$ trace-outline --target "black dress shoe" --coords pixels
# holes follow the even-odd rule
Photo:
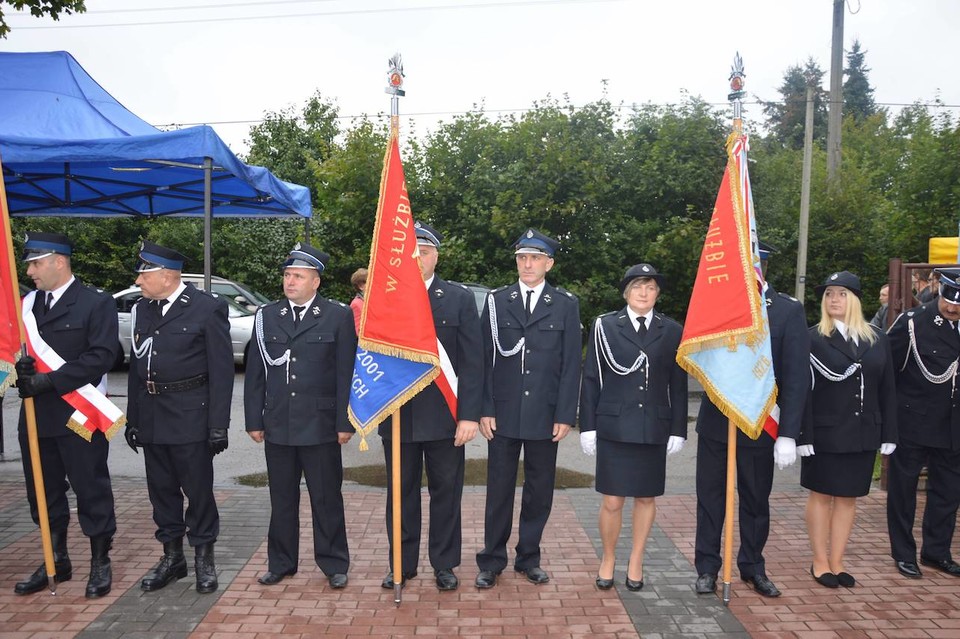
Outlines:
[[[840,586],[848,588],[852,588],[856,585],[856,581],[854,577],[850,574],[846,572],[841,572],[836,574],[837,579]]]
[[[384,578],[380,586],[384,589],[394,589],[394,581],[393,572],[390,570]],[[418,575],[417,571],[412,571],[402,573],[401,587],[405,587],[407,581],[414,578]]]
[[[605,579],[598,576],[596,579],[596,585],[598,589],[603,590],[607,590],[611,589],[614,585],[614,578]]]
[[[708,594],[716,592],[717,580],[717,575],[715,574],[704,573],[698,576],[695,585],[695,590],[697,594]]]
[[[48,575],[46,571],[45,565],[40,565],[27,580],[15,584],[14,592],[18,595],[23,595],[32,594],[43,590],[48,587]],[[55,583],[61,583],[72,579],[72,564],[68,557],[65,561],[55,561]]]
[[[895,563],[897,570],[904,576],[913,579],[917,579],[922,578],[922,573],[916,563],[911,561],[896,561]]]
[[[751,577],[741,577],[743,581],[747,583],[759,594],[766,597],[779,597],[783,593],[764,575],[756,575]]]
[[[295,572],[283,573],[275,573],[268,571],[260,576],[257,581],[263,585],[274,585],[282,581],[287,576],[295,574]]]
[[[443,569],[441,570],[435,570],[435,579],[438,590],[443,591],[448,591],[457,590],[459,583],[459,581],[453,571],[448,569]]]
[[[348,583],[348,576],[343,573],[337,573],[328,577],[329,586],[333,589],[342,589],[346,587]]]
[[[643,587],[644,583],[643,579],[639,580],[633,580],[627,576],[625,580],[625,584],[627,589],[632,592],[640,591]]]
[[[931,567],[953,576],[960,577],[960,564],[958,564],[951,559],[935,560],[924,557],[921,554],[920,562],[925,566]]]
[[[528,568],[524,569],[515,567],[515,571],[525,575],[528,581],[534,584],[539,585],[549,582],[549,574],[538,566],[536,567]]]
[[[817,583],[828,588],[839,588],[839,581],[838,576],[828,571],[823,573],[819,576],[815,575],[813,567],[811,564],[810,573]]]
[[[500,573],[499,571],[481,570],[478,574],[475,581],[475,586],[480,589],[489,589],[494,587],[497,582],[497,577]]]

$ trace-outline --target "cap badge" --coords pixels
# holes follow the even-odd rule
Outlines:
[[[419,221],[417,223],[416,221],[414,227],[418,229],[422,228],[421,224]]]
[[[835,273],[830,276],[830,280],[834,280],[838,279],[839,275],[838,273]]]
[[[650,270],[651,269],[647,266],[645,264],[642,268],[642,271],[645,272],[649,272]]]
[[[534,235],[532,229],[528,229],[527,234],[526,232],[526,237],[529,239],[533,238]]]
[[[298,251],[302,249],[301,243],[299,242],[297,242],[294,247],[295,248],[293,249]]]

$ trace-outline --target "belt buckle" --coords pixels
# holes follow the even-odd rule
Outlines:
[[[161,394],[157,388],[156,383],[152,380],[146,380],[146,386],[148,394],[152,395],[156,395]]]

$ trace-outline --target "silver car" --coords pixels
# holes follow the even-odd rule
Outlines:
[[[254,312],[244,305],[240,304],[231,297],[224,295],[218,295],[228,303],[228,315],[234,360],[236,364],[246,365],[247,352],[250,344],[254,329]],[[134,286],[113,294],[117,304],[119,328],[119,340],[122,352],[123,362],[128,362],[131,348],[131,308],[142,296],[139,286]]]

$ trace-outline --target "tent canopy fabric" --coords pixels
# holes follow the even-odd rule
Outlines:
[[[203,216],[205,194],[203,164],[208,157],[212,165],[211,205],[213,215],[238,217],[311,216],[309,189],[279,180],[266,169],[243,164],[208,125],[175,131],[161,132],[126,109],[89,76],[68,52],[30,53],[0,52],[0,155],[10,211],[15,216]]]

